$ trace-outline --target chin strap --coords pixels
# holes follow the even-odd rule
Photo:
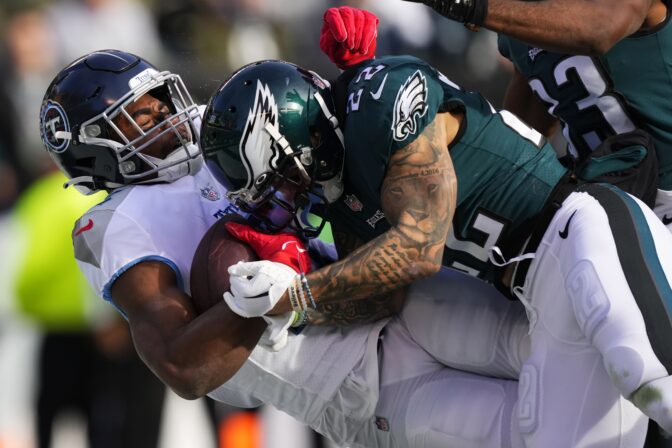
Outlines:
[[[342,180],[344,165],[344,156],[341,167],[338,171],[338,175],[326,181],[318,182],[323,188],[325,197],[329,203],[336,201],[341,195],[344,189]],[[314,96],[327,120],[328,120],[342,147],[345,148],[344,143],[344,136],[339,126],[339,122],[336,116],[330,111],[321,95],[316,92]],[[279,146],[287,156],[291,156],[296,153],[285,137],[281,134],[277,128],[268,122],[263,128]],[[301,162],[296,158],[293,159],[302,176],[310,183],[311,179]]]
[[[323,113],[330,123],[340,142],[343,147],[345,147],[344,140],[344,136],[340,128],[338,119],[328,108],[324,100],[320,94],[316,92],[314,96],[320,107]]]
[[[292,157],[295,152],[289,143],[284,136],[280,133],[278,129],[270,123],[267,123],[264,128],[264,129],[271,137],[281,148],[285,155]],[[295,165],[299,170],[301,175],[305,181],[310,182],[310,177],[301,162],[297,159],[293,158]]]
[[[342,195],[344,188],[342,180],[345,158],[345,147],[344,136],[340,127],[338,119],[335,115],[331,113],[320,93],[315,93],[314,96],[320,107],[323,113],[331,125],[334,132],[339,140],[343,150],[343,154],[342,163],[337,175],[331,179],[319,183],[323,188],[324,195],[329,203],[333,203]]]

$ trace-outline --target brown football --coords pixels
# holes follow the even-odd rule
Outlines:
[[[224,224],[229,221],[244,222],[240,216],[230,215],[224,217],[218,221],[205,233],[196,250],[192,261],[190,278],[191,294],[195,309],[200,314],[223,300],[223,294],[230,289],[228,267],[240,261],[257,261],[258,257],[249,245],[232,237],[226,229]]]

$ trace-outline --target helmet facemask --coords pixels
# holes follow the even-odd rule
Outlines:
[[[129,83],[130,90],[101,113],[82,123],[79,128],[77,138],[80,143],[110,148],[116,156],[117,164],[123,183],[117,184],[107,183],[106,188],[113,188],[128,184],[163,182],[171,182],[199,169],[201,162],[199,146],[196,141],[197,122],[200,118],[198,109],[179,76],[171,73],[148,69],[133,78]],[[161,121],[146,129],[140,127],[126,108],[141,99],[146,93],[168,105],[169,111],[160,116]],[[158,140],[173,136],[176,144],[172,151],[159,157],[146,152]],[[135,135],[126,135],[117,124],[120,118],[131,125]],[[85,176],[71,179],[66,185],[88,184],[92,179]]]
[[[249,214],[256,227],[271,232],[290,230],[309,238],[317,237],[326,223],[325,219],[311,214],[311,210],[328,205],[338,197],[342,191],[343,137],[336,118],[330,111],[319,92],[312,94],[320,106],[321,116],[316,119],[317,126],[311,128],[311,146],[303,146],[293,147],[272,121],[266,122],[263,129],[274,149],[273,153],[281,155],[270,159],[271,169],[258,175],[248,187],[229,192],[227,195],[232,202]],[[325,154],[340,154],[333,160],[325,160]],[[329,145],[339,145],[339,152],[334,151]],[[332,199],[327,196],[327,192],[331,193]]]
[[[213,174],[229,191],[228,196],[231,201],[258,221],[258,227],[268,231],[277,231],[288,228],[309,237],[317,236],[325,223],[316,224],[317,215],[326,216],[325,206],[336,200],[342,192],[342,179],[344,156],[343,136],[336,118],[329,83],[313,72],[283,61],[260,61],[241,68],[220,86],[208,103],[200,136],[201,146]]]
[[[264,130],[269,136],[276,149],[284,155],[275,167],[258,175],[249,187],[226,193],[230,200],[245,212],[249,213],[256,227],[269,232],[276,232],[287,229],[300,232],[309,237],[317,236],[324,226],[323,222],[316,226],[308,222],[308,214],[314,205],[327,203],[326,199],[316,190],[311,174],[313,165],[311,155],[313,149],[309,147],[292,148],[285,137],[271,124],[267,123]]]

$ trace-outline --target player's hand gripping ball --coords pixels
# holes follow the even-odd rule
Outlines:
[[[267,322],[267,327],[258,344],[271,351],[278,351],[286,345],[288,337],[288,329],[295,320],[295,312],[291,312],[275,316],[262,315],[265,310],[272,308],[298,272],[309,272],[311,264],[307,251],[301,241],[294,234],[284,234],[272,235],[261,233],[242,223],[242,218],[235,216],[227,216],[213,225],[204,236],[195,253],[191,271],[191,286],[192,298],[196,311],[200,314],[224,298],[232,311],[244,317],[260,316]],[[286,285],[279,283],[277,273],[285,280]],[[259,296],[249,298],[250,293]],[[257,262],[260,257],[267,260]],[[230,270],[234,276],[229,275]]]
[[[259,259],[252,247],[246,243],[232,236],[226,227],[227,222],[243,221],[237,215],[231,215],[223,218],[214,224],[204,235],[195,252],[192,263],[190,281],[192,301],[198,314],[200,314],[221,301],[224,293],[230,290],[228,268],[239,262],[257,261]]]

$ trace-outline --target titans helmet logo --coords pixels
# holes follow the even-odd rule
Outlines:
[[[263,84],[258,79],[254,103],[248,115],[239,148],[241,159],[246,169],[248,181],[245,188],[250,188],[254,180],[262,173],[276,167],[280,154],[269,133],[265,131],[267,124],[278,129],[278,107],[274,97],[268,85]]]
[[[404,141],[408,136],[417,132],[418,128],[417,120],[427,113],[427,102],[428,90],[425,76],[418,70],[405,81],[398,92],[394,106],[394,115],[392,127],[394,141]]]
[[[40,128],[42,141],[49,150],[55,153],[63,153],[69,145],[70,137],[70,128],[66,113],[62,107],[57,102],[49,101],[42,105],[40,116]]]

